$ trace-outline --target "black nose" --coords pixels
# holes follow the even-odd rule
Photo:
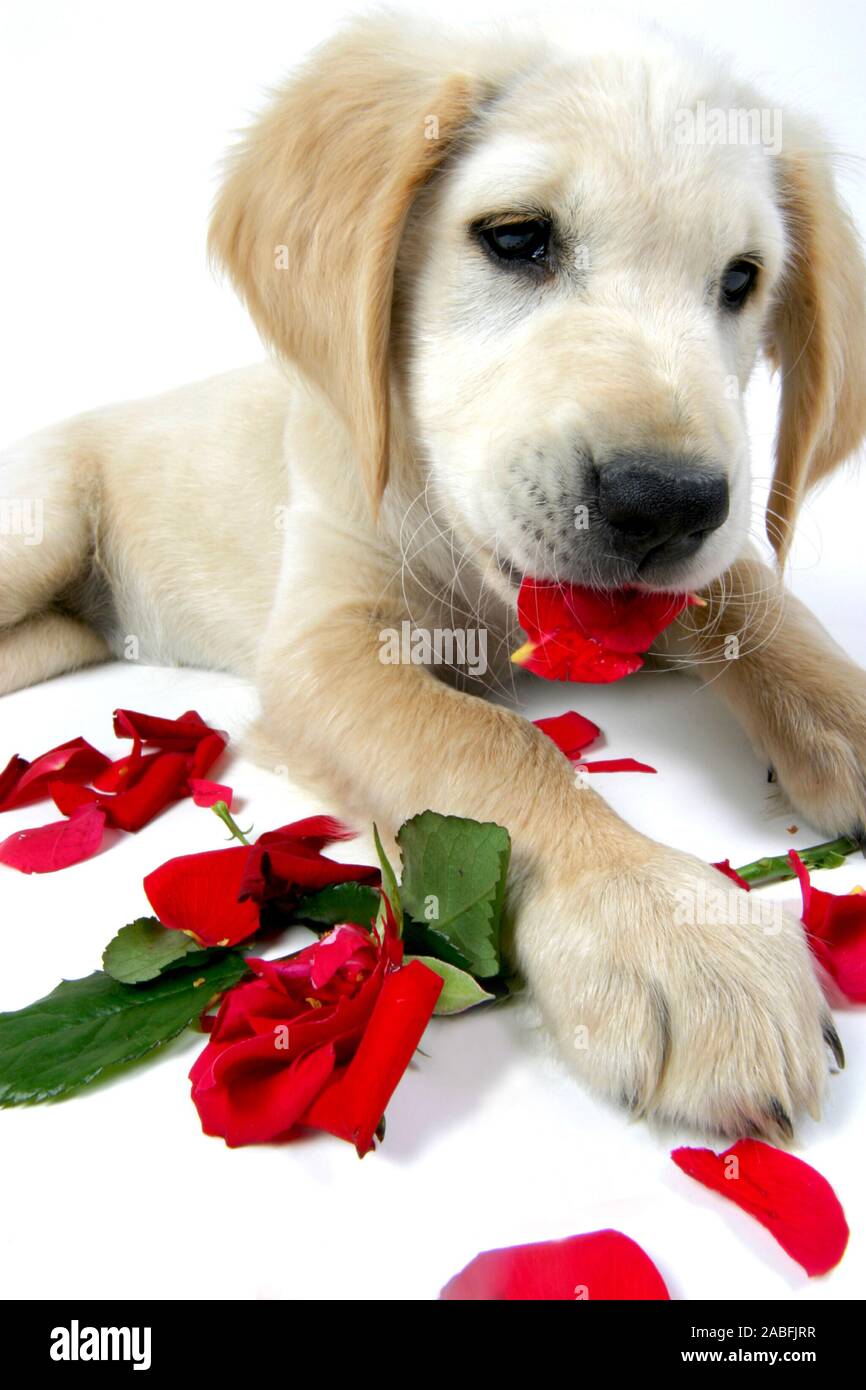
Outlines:
[[[601,515],[610,527],[617,550],[639,563],[654,551],[667,560],[685,559],[697,550],[707,534],[722,525],[729,512],[729,494],[727,480],[721,472],[707,464],[697,464],[693,460],[634,454],[617,456],[599,466],[598,504]]]

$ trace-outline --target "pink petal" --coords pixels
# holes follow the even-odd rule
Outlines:
[[[74,810],[69,818],[40,827],[16,832],[0,844],[0,861],[24,873],[43,873],[57,871],[87,859],[97,852],[102,840],[105,824],[105,813],[94,805],[89,803]]]

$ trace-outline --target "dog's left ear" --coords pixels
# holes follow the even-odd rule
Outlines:
[[[839,199],[827,157],[818,147],[783,151],[778,157],[779,197],[791,246],[788,264],[772,315],[766,347],[771,361],[781,372],[781,409],[776,442],[776,464],[766,519],[767,535],[782,562],[790,545],[797,513],[807,492],[858,448],[866,432],[866,271],[859,239],[849,213]]]
[[[375,510],[387,480],[390,445],[390,336],[394,270],[402,231],[414,196],[446,156],[473,113],[481,88],[468,59],[418,24],[385,16],[357,20],[317,51],[264,112],[232,156],[215,206],[210,233],[210,253],[230,274],[263,337],[282,357],[292,360],[325,393],[349,426],[367,494]]]

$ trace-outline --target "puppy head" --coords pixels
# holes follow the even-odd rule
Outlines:
[[[386,19],[357,24],[323,49],[275,102],[236,153],[213,217],[212,247],[237,282],[264,337],[323,389],[349,424],[370,497],[375,503],[387,481],[395,403],[446,523],[485,567],[495,557],[502,570],[606,586],[699,587],[721,574],[741,552],[750,521],[750,479],[742,395],[757,354],[763,346],[783,372],[782,406],[767,532],[782,555],[803,493],[858,445],[866,424],[859,385],[866,362],[866,319],[860,251],[815,137],[779,114],[780,130],[707,126],[707,113],[762,112],[759,100],[717,70],[659,37],[569,54],[542,40],[452,38]]]

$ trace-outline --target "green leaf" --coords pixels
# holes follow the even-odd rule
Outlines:
[[[482,1003],[493,1000],[496,996],[485,991],[469,973],[437,959],[425,956],[406,956],[405,961],[418,960],[443,979],[444,984],[434,1010],[435,1015],[450,1015],[459,1013]]]
[[[401,894],[406,908],[417,922],[423,923],[443,937],[462,955],[473,975],[485,978],[499,974],[501,924],[511,840],[504,827],[426,811],[404,823],[397,836],[404,864]]]
[[[370,886],[351,881],[328,886],[301,898],[292,909],[292,918],[331,926],[341,923],[352,923],[368,928],[375,918],[381,901],[379,892]]]
[[[401,896],[395,873],[383,849],[377,828],[374,823],[373,830],[374,841],[381,868],[382,878],[382,891],[389,901],[397,926],[398,935],[402,935],[403,923],[403,910]],[[384,927],[384,905],[380,900],[380,905],[376,920],[376,929],[381,937]]]
[[[182,932],[166,928],[155,918],[141,918],[122,928],[107,946],[103,954],[102,962],[105,972],[117,981],[128,984],[140,983],[153,979],[166,969],[184,961],[184,957],[201,951],[200,945]]]
[[[233,951],[210,952],[215,958],[193,967],[174,969],[149,982],[137,985],[122,984],[100,971],[81,979],[62,982],[52,993],[16,1012],[0,1014],[0,1105],[7,1106],[44,1100],[88,1083],[108,1068],[138,1058],[173,1038],[201,1016],[217,996],[238,982],[248,970],[243,957]]]
[[[447,938],[425,923],[419,923],[407,915],[404,918],[404,948],[407,953],[419,955],[427,955],[463,970],[467,970],[470,962],[452,945]]]

